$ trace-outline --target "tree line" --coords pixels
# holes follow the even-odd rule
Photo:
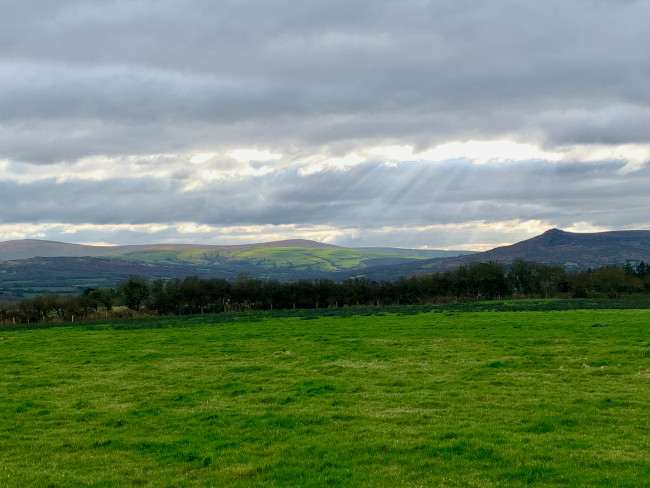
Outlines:
[[[125,308],[132,313],[151,314],[189,314],[257,310],[383,305],[429,304],[457,301],[475,301],[510,298],[567,298],[618,297],[622,294],[650,293],[650,265],[642,261],[635,265],[628,263],[624,266],[608,266],[576,273],[569,273],[559,266],[551,266],[518,259],[509,265],[494,262],[465,264],[448,271],[380,282],[363,278],[354,278],[339,282],[328,280],[303,280],[288,282],[269,281],[256,279],[249,275],[241,275],[233,281],[222,279],[200,279],[193,276],[174,280],[158,279],[151,280],[138,276],[131,276],[117,285],[116,289],[87,289],[79,296],[46,295],[23,301],[15,310],[0,309],[0,321],[17,323],[95,318],[124,316]]]

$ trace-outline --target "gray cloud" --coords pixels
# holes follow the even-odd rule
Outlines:
[[[215,2],[206,0],[61,1],[25,0],[6,7],[0,20],[0,160],[46,165],[104,154],[120,162],[125,158],[167,153],[224,152],[237,147],[258,147],[278,152],[295,162],[316,154],[340,156],[380,144],[411,144],[418,150],[451,141],[509,139],[553,148],[574,144],[650,144],[649,35],[650,3],[638,1],[577,0],[571,2],[460,1],[278,1],[246,0]],[[610,227],[646,224],[647,207],[641,187],[649,180],[646,168],[629,177],[618,173],[624,162],[554,164],[541,161],[475,166],[464,160],[432,164],[403,162],[394,169],[372,161],[342,172],[328,171],[302,177],[296,165],[259,178],[233,177],[186,190],[194,174],[186,161],[156,162],[155,167],[169,167],[168,176],[156,176],[90,181],[0,183],[3,222],[140,223],[193,221],[214,225],[324,225],[369,227],[537,219],[569,226],[578,221]],[[222,158],[220,170],[238,167],[235,162]]]
[[[647,39],[650,28],[645,21],[650,11],[646,2],[547,2],[536,4],[506,1],[488,2],[352,2],[331,3],[313,2],[103,2],[63,2],[20,2],[2,22],[4,70],[2,116],[15,119],[46,118],[117,122],[128,125],[145,121],[218,124],[283,115],[309,118],[318,126],[332,114],[355,114],[355,118],[330,137],[341,138],[352,127],[366,124],[364,117],[427,113],[425,121],[429,127],[451,120],[453,134],[516,132],[525,120],[535,131],[550,131],[545,123],[555,111],[575,110],[582,122],[599,113],[601,125],[617,122],[617,113],[627,105],[643,103],[647,117]],[[452,120],[464,112],[480,113],[480,120],[462,118],[465,133]],[[372,127],[357,134],[362,137],[373,136]],[[274,136],[293,138],[278,127]],[[577,139],[593,140],[585,130]]]
[[[648,215],[647,190],[650,180],[650,169],[644,169],[631,175],[618,175],[621,163],[608,163],[595,166],[582,163],[563,165],[541,162],[527,162],[496,165],[473,165],[461,160],[443,163],[406,163],[396,167],[388,167],[382,163],[361,164],[346,171],[330,171],[304,176],[291,169],[259,177],[234,178],[208,183],[189,192],[184,189],[184,184],[173,179],[163,181],[141,178],[129,178],[104,181],[41,181],[31,184],[0,183],[0,204],[15,208],[14,213],[1,215],[3,222],[67,222],[80,224],[89,222],[88,215],[96,224],[107,224],[193,221],[216,226],[251,225],[284,225],[293,224],[375,228],[400,225],[421,226],[479,221],[496,222],[513,219],[550,221],[567,226],[580,221],[588,221],[596,225],[613,225],[612,216],[618,216],[618,225],[627,226],[645,223]]]

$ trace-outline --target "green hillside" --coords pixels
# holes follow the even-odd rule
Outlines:
[[[290,268],[294,270],[317,271],[338,271],[363,266],[364,262],[370,260],[385,260],[393,264],[397,260],[417,260],[426,258],[407,254],[397,255],[393,253],[378,252],[346,248],[315,248],[293,247],[249,247],[217,250],[209,249],[150,249],[127,253],[114,256],[115,259],[135,260],[151,263],[172,263],[190,265],[219,266],[238,262],[245,263],[266,269]]]

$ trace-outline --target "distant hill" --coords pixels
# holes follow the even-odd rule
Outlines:
[[[570,271],[577,271],[609,265],[623,265],[627,262],[650,261],[650,231],[637,230],[627,231],[616,231],[597,233],[572,233],[555,229],[551,229],[538,236],[512,245],[498,247],[491,250],[452,257],[400,262],[387,266],[380,266],[367,269],[362,275],[367,278],[377,280],[388,280],[420,274],[440,272],[473,262],[483,262],[494,261],[508,264],[519,258],[545,264],[561,266]]]
[[[32,239],[16,240],[0,242],[0,260],[28,259],[35,257],[64,257],[87,256],[101,256],[110,255],[112,247],[104,246],[87,246],[83,245]]]
[[[35,257],[95,257],[116,256],[134,252],[172,250],[198,250],[207,251],[228,250],[249,249],[261,247],[270,248],[287,247],[321,249],[340,248],[339,246],[301,239],[285,240],[254,244],[230,245],[169,244],[128,245],[124,246],[105,246],[85,245],[33,239],[0,241],[0,260],[28,259]]]
[[[182,278],[186,276],[233,279],[244,273],[257,278],[284,281],[304,279],[330,279],[338,281],[354,277],[363,277],[380,281],[452,269],[466,263],[495,261],[509,264],[517,258],[553,265],[560,265],[569,270],[579,270],[609,265],[622,265],[629,261],[650,261],[650,231],[618,231],[598,233],[572,233],[552,229],[539,236],[508,246],[503,246],[484,252],[469,254],[457,251],[414,250],[389,248],[348,248],[306,240],[289,240],[255,244],[220,246],[214,245],[162,244],[123,246],[90,246],[35,240],[0,242],[0,299],[14,300],[47,293],[77,293],[88,287],[109,287],[133,273],[152,278]]]
[[[449,250],[423,249],[408,249],[384,247],[362,247],[357,249],[366,251],[384,253],[388,254],[420,256],[420,257],[433,259],[434,258],[444,258],[475,254],[475,251]]]
[[[27,240],[0,242],[0,299],[12,300],[50,293],[77,293],[88,287],[101,287],[112,286],[132,274],[153,278],[173,279],[188,276],[233,279],[242,274],[247,274],[258,278],[284,281],[304,279],[329,279],[340,280],[361,274],[371,269],[380,269],[413,261],[419,261],[430,255],[418,250],[384,248],[378,249],[355,249],[300,239],[238,245],[159,244],[120,246],[94,246],[37,240]],[[447,255],[448,251],[426,251]]]
[[[603,232],[599,233],[573,233],[555,229],[551,229],[538,236],[512,245],[499,247],[491,250],[470,255],[451,258],[433,263],[420,263],[426,270],[442,270],[452,268],[465,263],[494,261],[509,264],[518,258],[551,265],[559,265],[568,270],[581,270],[609,265],[624,265],[628,260],[634,262],[650,260],[650,231],[640,230]]]

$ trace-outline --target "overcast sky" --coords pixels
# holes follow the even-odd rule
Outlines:
[[[0,0],[0,240],[35,238],[71,242],[116,244],[178,242],[222,244],[305,238],[342,245],[482,249],[526,239],[553,227],[571,231],[650,229],[650,2],[629,0],[443,0],[319,0],[56,0]]]

